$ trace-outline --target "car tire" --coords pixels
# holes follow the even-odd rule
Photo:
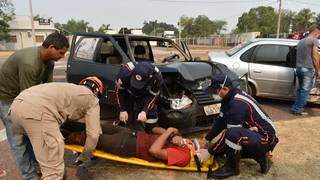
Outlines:
[[[248,84],[247,94],[248,94],[253,97],[256,97],[256,90],[255,86],[251,83]]]

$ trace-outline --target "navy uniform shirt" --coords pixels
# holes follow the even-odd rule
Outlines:
[[[238,89],[231,88],[229,92],[223,100],[222,102],[221,111],[219,117],[214,124],[212,129],[210,131],[206,136],[206,140],[211,140],[217,136],[221,131],[228,128],[238,127],[249,128],[247,129],[253,128],[257,128],[257,133],[261,134],[264,138],[263,137],[262,141],[272,144],[276,139],[276,135],[275,128],[271,119],[259,106],[255,100],[244,92]]]
[[[125,97],[125,93],[127,93],[135,99],[139,99],[139,100],[143,101],[144,106],[142,110],[143,111],[148,112],[154,106],[156,99],[160,93],[161,86],[163,82],[163,80],[160,72],[158,68],[150,64],[152,66],[153,70],[152,77],[142,89],[137,89],[131,86],[130,81],[131,77],[133,74],[132,73],[135,67],[135,63],[130,62],[129,63],[123,64],[118,74],[118,76],[116,82],[116,100],[119,106],[120,110],[121,111],[125,111],[124,106],[126,100]]]

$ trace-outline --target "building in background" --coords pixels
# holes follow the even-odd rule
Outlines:
[[[32,31],[30,20],[30,16],[15,16],[12,21],[9,22],[10,38],[9,40],[0,42],[0,50],[17,50],[19,49],[33,46]],[[51,20],[47,19],[41,19],[38,21],[34,21],[35,34],[36,46],[40,46],[47,36],[52,33],[56,31],[58,31],[54,28],[54,24]]]

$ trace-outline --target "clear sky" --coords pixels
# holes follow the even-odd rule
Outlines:
[[[40,16],[53,17],[54,22],[65,23],[70,19],[83,20],[87,21],[96,29],[102,24],[110,24],[112,28],[126,27],[135,28],[141,28],[144,21],[156,20],[176,25],[180,17],[184,15],[195,17],[199,15],[206,15],[212,20],[224,20],[228,22],[228,30],[235,28],[238,19],[242,14],[251,8],[263,5],[267,5],[278,9],[278,0],[32,0],[33,10],[34,15],[39,14]],[[297,11],[303,8],[309,8],[316,13],[320,13],[320,0],[283,0],[283,8]],[[14,5],[16,15],[29,15],[29,0],[10,0]]]

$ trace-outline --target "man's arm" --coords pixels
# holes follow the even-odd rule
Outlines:
[[[102,132],[100,124],[100,108],[97,100],[96,103],[87,111],[85,116],[86,132],[87,135],[83,151],[79,159],[84,162],[85,161],[89,160],[89,159],[91,156],[92,151],[95,150],[96,147],[99,139],[99,137]]]
[[[19,80],[20,92],[23,91],[23,90],[38,84],[37,79],[38,74],[34,68],[32,66],[20,63],[19,66]]]
[[[155,127],[153,128],[152,129],[152,133],[155,134],[159,134],[160,135],[162,134],[167,130],[161,127]]]
[[[313,48],[313,63],[314,63],[317,75],[318,80],[320,77],[320,68],[319,59],[318,48],[319,47],[315,46]]]
[[[160,93],[161,88],[163,81],[161,75],[162,74],[156,74],[155,78],[153,80],[152,85],[148,91],[147,95],[143,98],[144,106],[143,111],[147,113],[150,109],[152,109],[155,104],[156,101]]]
[[[216,123],[213,123],[212,127],[205,137],[205,138],[207,141],[211,141],[213,139],[225,129],[226,129],[227,125],[226,127],[226,122],[224,118],[222,117],[218,118],[215,122]]]
[[[312,54],[313,64],[314,64],[318,80],[319,78],[320,80],[320,66],[318,50],[319,44],[319,40],[317,38],[313,38],[312,41],[313,46],[312,50]]]
[[[119,107],[120,111],[125,111],[124,104],[126,103],[125,100],[125,93],[126,89],[125,80],[128,75],[129,75],[130,71],[126,65],[122,65],[124,66],[121,66],[120,70],[117,76],[116,83],[115,89],[116,87],[116,101]]]
[[[50,64],[48,64],[44,74],[43,80],[42,84],[43,83],[53,82],[53,77],[54,63],[55,65],[54,61],[48,61],[50,62],[46,62]]]
[[[167,154],[167,150],[164,148],[163,148],[171,134],[178,131],[174,128],[168,128],[163,134],[156,139],[156,140],[151,146],[149,150],[149,152],[150,154],[158,159],[163,160],[167,160],[168,156]]]

